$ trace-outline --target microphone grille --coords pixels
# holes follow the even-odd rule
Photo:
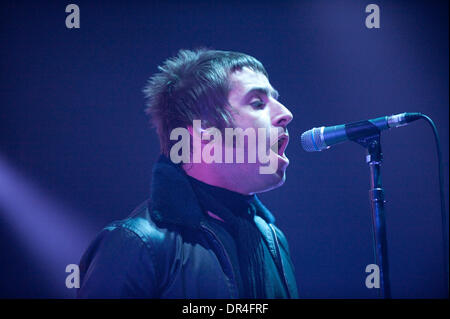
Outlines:
[[[327,148],[327,146],[322,139],[321,134],[321,128],[314,128],[304,132],[301,136],[301,143],[304,150],[308,152],[320,151]]]

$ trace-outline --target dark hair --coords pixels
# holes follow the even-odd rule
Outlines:
[[[202,49],[196,50],[180,50],[176,56],[165,61],[162,66],[158,66],[159,72],[152,76],[143,90],[147,101],[145,112],[149,115],[153,124],[156,128],[160,141],[161,153],[168,156],[172,145],[177,141],[170,141],[170,133],[174,128],[191,126],[194,119],[202,119],[202,126],[210,127],[214,126],[220,130],[233,125],[228,99],[228,95],[231,89],[228,78],[231,73],[244,67],[260,72],[268,77],[267,72],[261,62],[248,55],[236,52]]]

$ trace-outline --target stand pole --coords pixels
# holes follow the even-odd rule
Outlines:
[[[383,157],[380,141],[380,136],[379,134],[357,142],[367,148],[366,162],[368,163],[370,171],[370,182],[371,188],[369,191],[369,197],[371,204],[375,259],[380,271],[380,287],[383,298],[387,299],[391,298],[389,275],[389,270],[387,244],[385,220],[385,206],[384,191],[382,186],[381,171],[381,165]]]

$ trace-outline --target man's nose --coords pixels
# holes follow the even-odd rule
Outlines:
[[[289,109],[282,104],[277,101],[275,104],[275,112],[272,123],[275,126],[280,126],[284,128],[286,128],[288,124],[292,121],[293,117],[293,115],[289,110]]]

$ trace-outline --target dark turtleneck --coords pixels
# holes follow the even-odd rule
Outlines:
[[[231,212],[236,216],[244,217],[254,212],[252,207],[255,200],[256,195],[246,195],[242,194],[219,187],[207,184],[188,175],[188,178],[193,188],[197,195],[205,195],[204,193],[211,195],[202,198],[203,205],[209,206],[204,208],[213,212],[217,210],[219,214],[223,210]],[[223,212],[226,216],[226,212]]]
[[[213,186],[202,182],[189,176],[189,179],[204,211],[209,211],[223,220],[224,222],[217,221],[216,223],[225,229],[231,236],[234,239],[237,259],[234,266],[236,274],[240,274],[242,286],[240,290],[244,298],[266,298],[264,284],[264,265],[265,253],[263,240],[260,233],[256,227],[253,218],[256,212],[255,202],[256,200],[256,195],[245,195],[222,188]],[[227,251],[233,249],[233,247],[228,247]]]

